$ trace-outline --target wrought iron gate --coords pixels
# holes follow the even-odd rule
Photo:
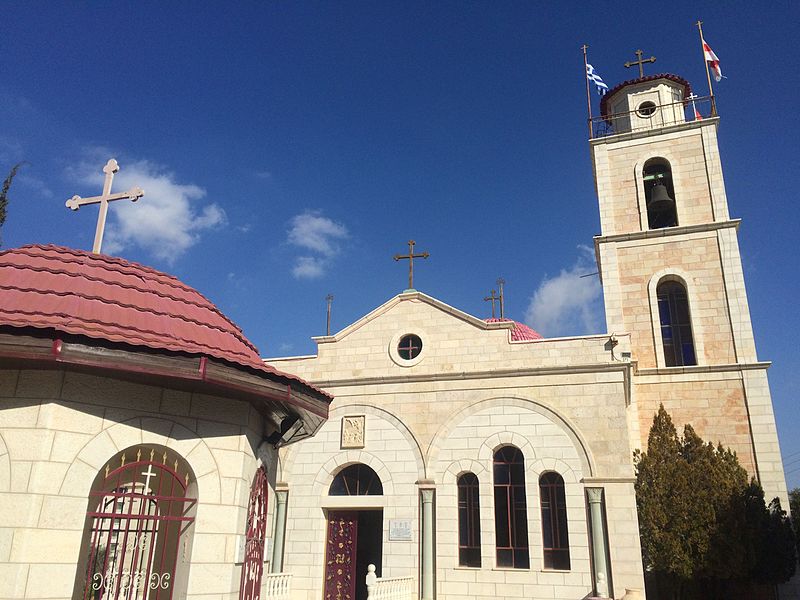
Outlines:
[[[149,449],[149,457],[142,459],[142,449],[139,448],[133,461],[126,464],[126,453],[121,454],[118,468],[107,467],[90,493],[90,502],[87,518],[90,527],[88,557],[83,595],[83,600],[171,600],[182,536],[194,520],[188,513],[197,501],[186,496],[189,479],[188,466],[182,478],[179,472],[179,462],[177,458],[169,465],[167,452],[156,454],[155,449]]]
[[[260,466],[256,471],[252,485],[249,503],[245,547],[245,557],[243,562],[240,589],[240,600],[260,600],[261,582],[263,573],[268,493],[267,475],[264,467]]]

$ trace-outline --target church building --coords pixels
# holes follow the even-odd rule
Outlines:
[[[645,447],[652,418],[662,402],[678,425],[690,422],[703,438],[729,446],[767,494],[788,502],[764,360],[757,358],[737,240],[738,219],[730,218],[717,141],[719,120],[714,106],[700,119],[687,80],[665,73],[624,82],[603,97],[600,118],[590,120],[590,144],[602,229],[594,240],[609,332],[549,339],[515,320],[477,318],[410,286],[337,333],[316,338],[316,355],[263,359],[241,331],[202,295],[170,275],[121,259],[64,247],[34,245],[0,252],[0,598],[107,600],[447,600],[645,598],[634,484],[633,451]],[[109,161],[104,196],[72,203],[108,202],[115,162]],[[142,196],[138,188],[114,198]]]
[[[317,337],[317,355],[268,359],[267,364],[302,377],[335,396],[329,418],[313,439],[281,450],[277,486],[288,508],[276,527],[288,540],[272,567],[292,574],[292,598],[307,600],[360,600],[366,597],[363,580],[374,564],[377,585],[406,586],[424,600],[519,598],[643,598],[644,584],[634,488],[633,451],[645,447],[651,421],[662,402],[678,426],[690,422],[702,437],[732,448],[749,474],[760,481],[768,498],[778,496],[787,507],[786,488],[766,372],[770,364],[757,358],[737,240],[739,221],[729,215],[717,139],[718,119],[712,96],[707,117],[701,118],[688,82],[674,74],[659,74],[621,83],[602,98],[600,117],[592,120],[590,145],[602,230],[594,240],[604,298],[608,333],[548,339],[514,320],[476,318],[410,287],[334,335]]]

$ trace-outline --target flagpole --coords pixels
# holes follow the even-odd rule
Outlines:
[[[587,103],[588,115],[588,119],[589,139],[592,139],[593,135],[591,102],[590,87],[588,77],[588,73],[587,50],[588,47],[585,43],[582,47],[583,52],[584,64],[584,74],[586,82]]]
[[[698,28],[701,42],[701,50],[703,54],[703,60],[707,76],[711,106],[711,112],[712,116],[717,116],[716,106],[714,94],[710,76],[708,61],[706,58],[705,45],[702,27],[702,21],[698,20],[696,24]]]

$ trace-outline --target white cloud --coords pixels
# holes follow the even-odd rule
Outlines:
[[[601,298],[601,287],[598,276],[580,277],[597,270],[592,249],[585,246],[579,246],[580,254],[574,265],[568,269],[563,269],[556,277],[545,277],[534,293],[526,312],[525,322],[548,337],[596,333],[600,332],[603,321],[603,310]]]
[[[299,279],[303,278],[310,279],[321,277],[324,273],[330,262],[341,250],[339,243],[349,237],[348,229],[343,225],[323,216],[320,211],[306,211],[291,218],[287,239],[288,243],[312,253],[296,257],[292,273],[294,277]]]
[[[114,202],[109,211],[109,219],[103,243],[103,250],[110,253],[117,253],[130,246],[139,246],[158,258],[171,264],[200,240],[201,232],[226,224],[226,216],[222,208],[215,203],[196,206],[206,195],[205,189],[190,183],[178,183],[174,175],[148,160],[120,162],[120,171],[115,175],[112,192],[119,192],[138,186],[146,192],[138,202],[120,201]],[[96,194],[100,193],[104,176],[97,163],[93,161],[70,171],[83,181],[99,187]]]

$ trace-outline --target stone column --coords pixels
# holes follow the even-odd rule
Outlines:
[[[282,573],[286,522],[286,511],[288,496],[288,488],[285,483],[276,485],[276,493],[275,495],[277,504],[275,515],[275,524],[272,557],[270,568],[271,573]]]
[[[428,483],[429,487],[421,487],[422,509],[422,567],[421,571],[422,575],[422,600],[433,600],[434,596],[434,546],[433,539],[434,517],[433,500],[434,502],[434,487]]]
[[[606,553],[607,541],[603,518],[603,488],[586,488],[590,511],[592,539],[592,550],[595,579],[595,590],[598,597],[609,598],[608,571],[606,559]]]

